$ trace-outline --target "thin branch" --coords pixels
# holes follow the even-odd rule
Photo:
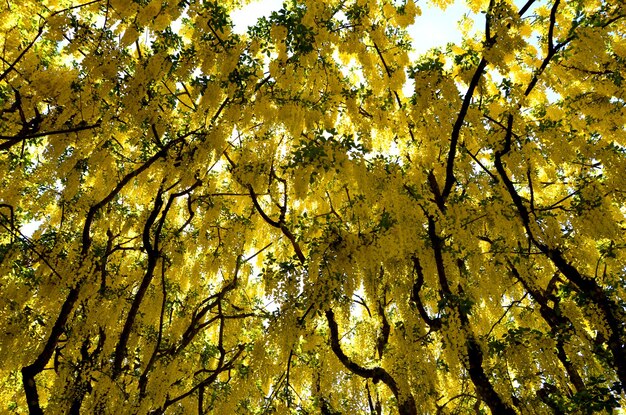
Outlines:
[[[63,278],[59,272],[55,269],[49,261],[44,254],[38,251],[34,242],[30,238],[25,235],[18,229],[13,225],[12,220],[8,222],[11,223],[11,227],[9,227],[2,221],[0,221],[0,225],[4,228],[9,232],[10,232],[12,237],[17,236],[18,238],[23,240],[31,251],[36,254],[38,258],[42,260],[47,267],[61,280],[63,280]],[[7,216],[0,212],[0,216],[7,221]],[[5,204],[0,204],[0,206],[10,206]]]
[[[470,82],[461,107],[453,128],[450,141],[450,147],[447,159],[446,168],[446,176],[442,194],[443,201],[445,201],[449,195],[456,180],[454,176],[454,165],[459,138],[461,129],[463,125],[475,90],[487,65],[487,60],[483,57],[479,63]]]
[[[497,325],[501,323],[501,322],[513,307],[519,304],[521,304],[524,299],[528,296],[529,292],[528,291],[524,293],[524,294],[520,300],[516,300],[512,302],[508,305],[503,313],[499,319],[494,323],[485,337],[489,338],[489,337]]]
[[[295,237],[291,232],[284,222],[284,215],[281,214],[281,221],[276,221],[272,220],[263,210],[260,205],[258,201],[257,196],[252,186],[249,183],[247,186],[256,211],[260,214],[264,221],[273,227],[280,229],[285,236],[289,239],[299,261],[303,264],[307,261]]]
[[[17,57],[1,75],[0,73],[0,83],[23,57],[34,45],[43,32],[45,25],[41,25],[39,28],[37,33],[35,37],[22,51]]]
[[[246,258],[241,262],[245,263],[248,262],[270,247],[273,243],[272,241],[265,246],[259,250],[257,252]]]
[[[230,370],[234,367],[234,364],[245,349],[245,345],[242,344],[237,346],[237,350],[231,359],[214,370],[212,374],[197,384],[189,390],[175,398],[170,399],[168,398],[162,408],[164,410],[170,406],[183,399],[195,393],[199,389],[207,386],[211,384],[216,381],[219,375],[223,372]]]
[[[0,135],[0,139],[7,140],[0,145],[0,151],[9,149],[14,145],[20,142],[33,138],[55,135],[75,133],[100,127],[102,121],[97,121],[96,123],[89,125],[81,125],[82,123],[75,127],[70,128],[66,129],[32,133],[32,134],[21,133],[16,136],[4,136]]]
[[[148,379],[148,375],[152,368],[157,358],[159,349],[161,345],[163,333],[163,327],[165,311],[167,300],[167,294],[165,274],[165,260],[163,259],[161,263],[161,289],[162,297],[161,308],[159,318],[159,328],[154,348],[149,360],[144,370],[139,379],[139,383],[140,395],[141,397],[145,396],[146,387]]]

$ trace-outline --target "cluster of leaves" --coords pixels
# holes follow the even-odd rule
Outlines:
[[[626,98],[622,83],[626,72],[626,9],[622,2],[466,0],[476,22],[461,43],[413,56],[406,27],[424,17],[414,1],[291,0],[243,33],[235,33],[231,13],[243,6],[240,1],[8,0],[0,10],[0,368],[0,412],[40,414],[313,413],[478,413],[511,414],[608,412],[624,406],[626,389],[626,180]]]

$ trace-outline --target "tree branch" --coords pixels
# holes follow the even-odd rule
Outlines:
[[[403,394],[401,395],[396,382],[390,374],[384,369],[380,367],[368,368],[363,367],[349,358],[343,351],[340,344],[338,326],[335,320],[333,311],[329,308],[325,313],[330,331],[331,349],[343,365],[351,372],[361,377],[368,379],[372,379],[375,383],[381,380],[390,389],[398,401],[399,405],[399,411],[401,415],[413,415],[418,413],[415,405],[415,401],[410,393]]]
[[[143,236],[143,244],[148,256],[148,260],[145,273],[137,292],[134,297],[117,344],[114,353],[112,377],[114,380],[119,376],[122,370],[122,364],[126,356],[126,348],[134,322],[146,292],[152,280],[159,256],[159,252],[153,248],[151,240],[150,231],[163,205],[161,191],[159,191],[155,199],[154,206],[144,225]]]

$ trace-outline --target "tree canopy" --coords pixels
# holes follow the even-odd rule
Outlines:
[[[610,412],[626,403],[626,339],[626,6],[619,0],[467,0],[461,42],[414,55],[408,28],[429,19],[428,8],[411,0],[286,0],[280,10],[258,20],[244,35],[234,31],[232,15],[246,0],[27,0],[5,1],[0,8],[0,412],[32,414],[236,414],[529,414]],[[431,4],[445,9],[451,0],[435,0]]]

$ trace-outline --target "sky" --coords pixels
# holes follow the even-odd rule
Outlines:
[[[444,47],[449,43],[461,44],[462,38],[458,23],[466,13],[471,13],[463,0],[455,0],[453,4],[447,7],[445,11],[435,6],[431,6],[429,2],[417,0],[417,5],[421,8],[422,16],[418,16],[414,24],[408,27],[408,32],[413,41],[413,50],[409,55],[410,59],[415,59],[433,47]],[[284,0],[252,0],[249,4],[231,14],[234,26],[234,32],[241,34],[245,33],[249,26],[253,26],[260,17],[270,17],[272,12],[280,10]],[[413,81],[408,79],[403,89],[405,95],[411,95],[413,90]],[[480,21],[476,15],[470,15],[473,19]]]
[[[444,46],[449,42],[460,43],[461,39],[461,34],[458,26],[458,22],[468,10],[463,1],[457,0],[444,11],[436,7],[431,6],[423,1],[415,2],[422,8],[422,16],[418,16],[415,23],[409,27],[409,32],[414,41],[413,48],[418,55],[433,47]],[[234,31],[238,33],[245,33],[248,26],[254,25],[257,20],[264,16],[268,17],[273,11],[281,10],[283,0],[254,0],[246,6],[231,15],[235,26]]]

